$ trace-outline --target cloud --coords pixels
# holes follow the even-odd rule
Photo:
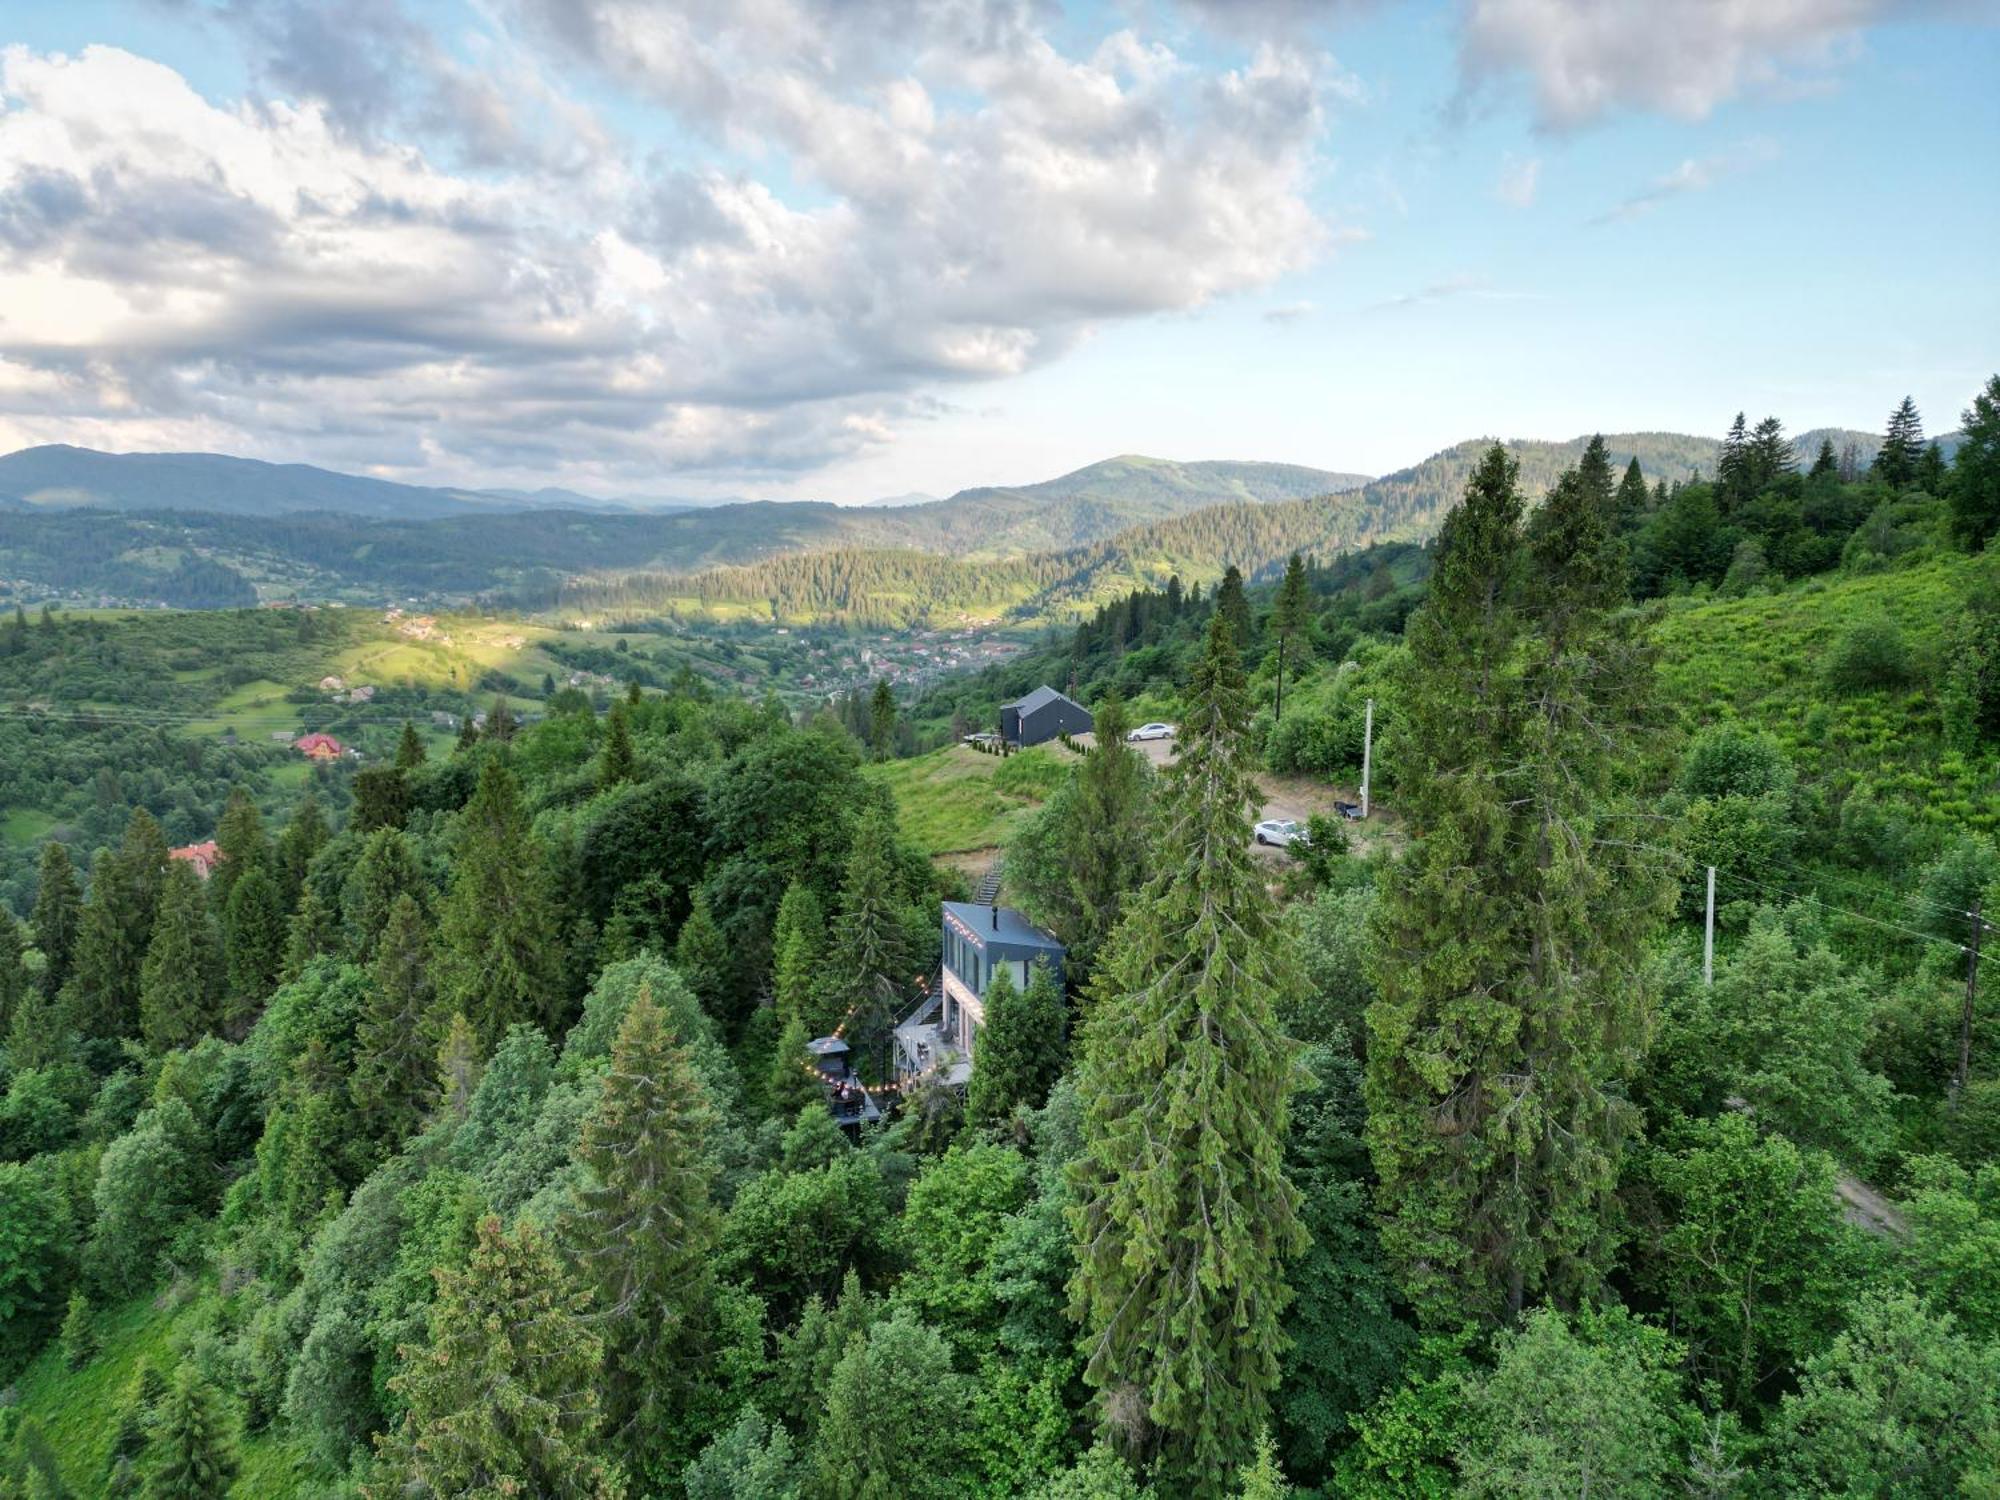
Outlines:
[[[1299,301],[1273,307],[1264,311],[1262,315],[1263,320],[1274,325],[1287,326],[1300,322],[1311,316],[1316,307],[1311,301]]]
[[[777,473],[812,469],[889,440],[954,386],[1007,378],[1055,359],[1101,324],[1187,309],[1268,284],[1351,236],[1324,226],[1306,200],[1323,126],[1325,59],[1286,45],[1261,45],[1235,66],[1187,58],[1129,30],[1080,51],[1059,49],[1031,0],[636,4],[636,0],[498,0],[488,30],[448,50],[395,0],[367,0],[334,26],[321,6],[240,1],[200,12],[246,48],[255,89],[240,102],[206,100],[171,68],[108,46],[70,56],[0,51],[0,442],[68,440],[123,447],[201,446],[474,480],[538,471],[581,485],[677,470]],[[469,44],[524,87],[494,90],[460,54]],[[617,136],[577,98],[619,99]],[[460,87],[487,104],[461,109]]]
[[[1370,305],[1366,310],[1371,312],[1398,310],[1435,303],[1457,297],[1489,291],[1488,284],[1483,278],[1466,273],[1458,273],[1417,289]]]
[[[1510,152],[1503,161],[1500,173],[1494,192],[1500,201],[1514,208],[1525,209],[1533,204],[1538,190],[1541,165],[1540,158],[1518,158]]]
[[[1913,0],[1528,0],[1465,0],[1460,39],[1461,107],[1488,96],[1516,79],[1525,80],[1532,92],[1537,123],[1549,131],[1571,131],[1621,112],[1644,111],[1697,121],[1736,95],[1824,78],[1855,55],[1865,26],[1913,5]]]
[[[1708,190],[1724,177],[1775,162],[1781,152],[1774,142],[1757,137],[1705,158],[1688,158],[1644,188],[1588,221],[1595,227],[1624,221],[1646,215],[1677,196]]]

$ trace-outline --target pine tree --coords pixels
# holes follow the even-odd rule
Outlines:
[[[1839,463],[1830,438],[1823,436],[1821,444],[1814,461],[1808,473],[1808,478],[1812,480],[1820,480],[1830,476],[1837,478],[1839,473]]]
[[[142,970],[141,1029],[147,1047],[156,1053],[190,1045],[214,1030],[219,1019],[221,964],[220,943],[200,879],[187,861],[172,862]]]
[[[1903,489],[1915,481],[1924,446],[1922,423],[1912,398],[1906,395],[1889,417],[1884,439],[1875,457],[1873,471],[1893,489]]]
[[[642,987],[622,1022],[598,1104],[584,1126],[576,1158],[587,1174],[562,1233],[565,1246],[597,1293],[598,1324],[608,1345],[604,1377],[607,1428],[630,1457],[634,1474],[677,1473],[692,1453],[672,1451],[679,1420],[708,1361],[705,1336],[713,1297],[711,1262],[720,1222],[710,1194],[718,1166],[712,1141],[715,1114],[684,1046],[677,1045],[649,988]]]
[[[1753,497],[1765,491],[1785,476],[1795,472],[1797,465],[1791,442],[1784,435],[1782,423],[1774,416],[1767,416],[1754,429],[1746,454],[1747,484]]]
[[[394,1434],[379,1436],[377,1476],[361,1490],[368,1500],[398,1500],[407,1495],[551,1496],[574,1500],[615,1500],[625,1492],[621,1476],[592,1452],[601,1417],[597,1392],[604,1345],[589,1323],[589,1294],[576,1284],[537,1228],[525,1220],[511,1238],[491,1215],[480,1223],[468,1265],[439,1271],[426,1348],[405,1350],[403,1369],[389,1384],[407,1409]]]
[[[885,812],[873,808],[862,815],[855,830],[846,873],[832,961],[837,973],[836,992],[854,1014],[857,1043],[886,1053],[889,1032],[897,1020],[911,965],[901,916],[891,820]]]
[[[840,1018],[838,1007],[823,996],[818,976],[828,951],[826,924],[818,899],[809,886],[796,880],[788,887],[782,899],[774,929],[773,995],[781,1026],[796,1018],[809,1038],[828,1034]]]
[[[40,859],[37,894],[30,921],[36,945],[44,957],[42,984],[47,995],[53,998],[61,992],[70,975],[81,915],[82,896],[67,846],[52,839],[44,845]]]
[[[4,1035],[11,1027],[15,1013],[31,986],[24,958],[24,943],[20,926],[4,906],[0,906],[0,1035]]]
[[[1969,551],[1981,551],[2000,528],[2000,375],[1994,375],[1961,415],[1962,442],[1955,457],[1949,501],[1952,533],[1959,545]]]
[[[503,761],[494,758],[482,768],[477,787],[454,828],[454,871],[438,929],[438,986],[443,1003],[468,1015],[483,1046],[490,1049],[513,1022],[531,1018],[553,1025],[564,1003],[556,918],[548,891],[543,850],[531,832],[514,775]]]
[[[430,946],[424,917],[414,897],[404,893],[395,904],[377,950],[368,1005],[359,1027],[349,1092],[363,1130],[387,1154],[416,1132],[436,1098],[438,1048],[441,1042],[430,974]]]
[[[637,772],[637,764],[626,707],[622,702],[614,702],[608,712],[605,725],[605,738],[597,763],[597,782],[600,789],[607,789],[634,778]]]
[[[263,866],[271,857],[271,848],[256,806],[241,788],[232,792],[217,826],[216,842],[220,859],[210,875],[208,889],[212,909],[219,917],[227,911],[229,899],[237,881],[251,869]]]
[[[423,900],[426,884],[419,853],[413,840],[398,828],[380,827],[369,833],[343,885],[341,899],[346,954],[357,964],[372,965],[381,936],[398,901],[407,894]]]
[[[289,923],[283,977],[287,980],[296,979],[314,959],[339,952],[341,935],[337,918],[322,900],[316,887],[306,885],[297,910]]]
[[[183,1362],[158,1404],[148,1446],[144,1493],[148,1500],[212,1500],[228,1491],[238,1469],[234,1442],[217,1393],[205,1380],[192,1362]]]
[[[1275,1020],[1275,1005],[1295,986],[1272,902],[1248,849],[1247,826],[1260,802],[1246,734],[1247,697],[1228,615],[1218,609],[1190,680],[1176,761],[1169,770],[1153,877],[1130,908],[1100,966],[1081,1046],[1082,1151],[1071,1169],[1076,1197],[1069,1213],[1079,1265],[1070,1286],[1072,1314],[1085,1325],[1086,1380],[1100,1391],[1100,1421],[1120,1446],[1150,1465],[1163,1492],[1220,1496],[1232,1470],[1248,1458],[1266,1416],[1285,1339],[1279,1319],[1289,1297],[1282,1264],[1304,1248],[1296,1201],[1281,1164],[1295,1064]]]
[[[168,861],[166,841],[157,823],[143,807],[134,811],[118,851],[101,851],[94,862],[89,893],[81,909],[66,1003],[77,1029],[85,1036],[109,1039],[133,1035],[138,1029],[141,980]]]
[[[1066,1052],[1063,996],[1048,964],[1036,963],[1026,990],[1017,990],[1006,967],[998,967],[983,999],[985,1017],[968,1091],[967,1112],[976,1123],[997,1124],[1010,1118],[1017,1107],[1039,1109],[1062,1072]]]
[[[1294,642],[1302,636],[1310,622],[1310,598],[1305,570],[1300,553],[1291,553],[1277,595],[1272,618],[1272,627],[1277,640],[1277,668],[1274,719],[1282,721],[1285,674],[1288,652]]]
[[[276,862],[281,909],[289,913],[297,908],[309,865],[330,837],[325,818],[315,796],[309,790],[278,840]]]
[[[225,1033],[237,1040],[246,1035],[262,1004],[279,982],[284,966],[287,935],[276,882],[261,863],[239,877],[224,913],[223,942],[227,974],[227,998],[224,1019]]]
[[[1215,610],[1222,615],[1228,623],[1233,641],[1239,651],[1248,650],[1252,626],[1251,614],[1244,590],[1244,581],[1238,566],[1230,564],[1217,588],[1214,600]]]
[[[427,759],[426,749],[412,722],[406,719],[403,723],[394,760],[395,770],[406,773],[413,771],[424,765]]]
[[[1715,482],[1717,505],[1724,515],[1729,514],[1752,497],[1749,487],[1749,471],[1748,438],[1745,414],[1739,410],[1718,454]]]
[[[1369,1143],[1380,1179],[1384,1247],[1422,1317],[1441,1325],[1512,1316],[1532,1294],[1589,1295],[1608,1266],[1608,1200],[1633,1119],[1618,1087],[1643,1036],[1647,1000],[1640,955],[1671,894],[1655,870],[1635,858],[1615,778],[1640,759],[1651,675],[1651,652],[1622,613],[1623,579],[1604,504],[1570,473],[1552,489],[1523,557],[1515,466],[1496,445],[1473,475],[1464,504],[1447,519],[1428,601],[1411,621],[1397,723],[1383,748],[1420,841],[1388,874],[1377,914],[1379,998],[1368,1012],[1367,1086]]]
[[[775,1043],[767,1085],[767,1096],[771,1117],[781,1121],[795,1120],[802,1109],[823,1103],[823,1091],[815,1076],[807,1050],[810,1038],[803,1022],[795,1016],[785,1021]]]
[[[1621,480],[1614,499],[1615,529],[1621,536],[1636,531],[1650,508],[1650,496],[1638,459],[1635,455],[1629,462]]]
[[[877,758],[886,758],[894,751],[897,707],[893,691],[887,679],[877,681],[870,698],[868,718],[868,737],[870,746]]]
[[[470,1023],[462,1012],[454,1012],[446,1023],[444,1036],[436,1055],[438,1083],[439,1113],[449,1119],[462,1120],[467,1113],[484,1069],[483,1057]]]
[[[734,987],[732,953],[728,942],[714,918],[706,894],[698,889],[694,895],[690,911],[677,937],[674,953],[674,966],[709,1014],[728,1024],[736,1020],[731,1003]]]

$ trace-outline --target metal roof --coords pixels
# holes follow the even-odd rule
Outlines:
[[[1066,702],[1086,713],[1081,705],[1049,686],[1043,685],[1024,697],[1001,707],[1013,709],[1023,714],[1031,713],[1056,702]]]
[[[982,947],[990,940],[1012,946],[1034,947],[1060,952],[1064,949],[1060,941],[1031,922],[1022,912],[1010,907],[996,907],[960,902],[944,902],[944,915],[969,932],[973,941]],[[996,929],[995,911],[999,917]]]

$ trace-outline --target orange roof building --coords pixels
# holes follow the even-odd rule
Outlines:
[[[324,733],[312,733],[300,737],[293,742],[295,748],[309,758],[317,760],[337,760],[344,752],[344,748],[335,737]]]
[[[168,856],[172,859],[185,861],[192,865],[197,875],[203,880],[207,880],[222,857],[217,843],[213,840],[171,849]]]

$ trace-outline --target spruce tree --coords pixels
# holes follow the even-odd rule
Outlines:
[[[607,789],[634,778],[637,772],[637,761],[630,730],[627,708],[623,702],[614,702],[608,711],[605,724],[605,738],[598,757],[596,776],[599,789]]]
[[[564,1000],[556,917],[549,894],[542,846],[531,832],[514,774],[501,759],[489,760],[453,831],[453,873],[438,928],[438,989],[446,1006],[467,1014],[483,1046],[490,1050],[511,1023],[532,1018],[550,1026],[558,1019]]]
[[[796,1018],[810,1038],[828,1034],[840,1020],[839,1008],[825,997],[817,976],[829,952],[825,921],[818,898],[807,884],[794,880],[782,898],[774,930],[773,995],[781,1026]]]
[[[37,893],[30,920],[36,946],[45,959],[41,983],[48,997],[59,995],[71,972],[81,913],[82,896],[67,846],[52,839],[44,844],[40,858]]]
[[[209,1385],[192,1362],[183,1362],[157,1405],[147,1447],[144,1493],[148,1500],[211,1500],[228,1492],[238,1470],[234,1441],[217,1392]]]
[[[1284,689],[1288,653],[1294,644],[1302,638],[1310,622],[1310,597],[1304,565],[1300,553],[1291,552],[1277,595],[1271,623],[1276,638],[1277,664],[1274,719],[1282,721]]]
[[[1497,445],[1474,472],[1464,504],[1447,519],[1427,603],[1411,620],[1396,723],[1382,748],[1419,841],[1388,873],[1376,917],[1379,997],[1368,1012],[1368,1139],[1380,1180],[1384,1247],[1423,1318],[1440,1325],[1512,1316],[1531,1295],[1588,1296],[1608,1266],[1608,1201],[1632,1118],[1619,1089],[1642,1037],[1646,999],[1640,954],[1671,894],[1655,870],[1632,858],[1617,775],[1639,761],[1652,658],[1628,616],[1617,613],[1623,579],[1604,501],[1572,471],[1553,488],[1523,556],[1515,465]]]
[[[394,760],[395,770],[406,773],[413,771],[424,765],[427,759],[427,753],[423,742],[412,722],[406,719],[403,723]]]
[[[728,942],[714,918],[705,893],[697,889],[688,916],[678,934],[673,957],[675,967],[707,1012],[726,1024],[733,1024],[737,1019],[730,1004],[734,990],[732,953]]]
[[[398,901],[407,894],[423,900],[426,884],[419,853],[413,840],[398,828],[379,827],[370,832],[341,889],[344,950],[353,961],[364,966],[373,963],[381,936]]]
[[[439,1270],[426,1347],[403,1349],[403,1367],[389,1384],[406,1409],[395,1432],[376,1437],[380,1453],[375,1476],[361,1491],[370,1500],[399,1500],[408,1495],[551,1496],[571,1500],[615,1500],[625,1492],[622,1477],[594,1453],[601,1418],[597,1389],[603,1361],[603,1342],[590,1326],[589,1293],[577,1284],[536,1226],[524,1221],[511,1237],[493,1215],[480,1222],[468,1265]]]
[[[1061,1075],[1066,1054],[1064,1005],[1060,987],[1047,963],[1036,963],[1025,991],[1016,988],[1006,967],[997,968],[983,1000],[985,1016],[968,1090],[967,1109],[975,1123],[998,1124],[1010,1118],[1018,1106],[1038,1110],[1046,1101],[1049,1090]]]
[[[1782,423],[1773,415],[1762,420],[1754,429],[1747,452],[1748,485],[1753,496],[1761,493],[1789,474],[1796,472],[1797,465],[1791,442],[1784,435]]]
[[[246,1035],[264,1001],[278,984],[284,967],[287,932],[276,881],[261,863],[238,878],[224,914],[223,941],[227,974],[227,997],[224,1016],[224,1032],[236,1040]]]
[[[877,681],[870,698],[868,717],[868,737],[870,746],[878,759],[886,758],[894,751],[897,708],[893,690],[886,679]]]
[[[1962,442],[1955,456],[1949,502],[1952,534],[1959,545],[1969,551],[1981,551],[2000,528],[2000,375],[1994,375],[1961,415]]]
[[[1718,507],[1726,516],[1751,498],[1749,491],[1749,445],[1745,414],[1739,410],[1723,443],[1718,457],[1715,478],[1716,498]]]
[[[369,1001],[359,1026],[349,1091],[360,1126],[387,1155],[416,1133],[436,1098],[438,1048],[443,1039],[439,1029],[430,974],[430,944],[423,914],[413,895],[399,896],[385,928],[372,969]]]
[[[166,841],[155,819],[143,808],[134,811],[117,851],[101,851],[93,864],[90,890],[81,910],[66,1003],[77,1030],[85,1036],[108,1039],[134,1035],[138,1028],[142,973],[168,862]]]
[[[514,735],[516,724],[505,696],[497,696],[488,712],[482,737],[501,744],[507,743]]]
[[[242,788],[232,792],[217,826],[216,841],[220,858],[209,878],[208,890],[212,909],[219,918],[225,913],[236,882],[252,869],[263,866],[271,857],[271,849],[256,806]]]
[[[1616,530],[1621,535],[1628,534],[1636,530],[1645,517],[1650,507],[1649,491],[1636,454],[1629,462],[1615,494],[1614,503]]]
[[[823,1091],[815,1075],[807,1049],[810,1038],[803,1022],[795,1016],[784,1021],[774,1047],[767,1083],[767,1099],[771,1116],[781,1121],[794,1121],[802,1109],[823,1103]]]
[[[221,959],[219,941],[199,877],[187,861],[172,861],[142,970],[141,1029],[147,1047],[157,1053],[190,1045],[215,1029],[219,1018]]]
[[[1131,1455],[1150,1466],[1163,1493],[1222,1495],[1232,1470],[1250,1457],[1276,1383],[1287,1289],[1282,1265],[1304,1248],[1295,1197],[1281,1166],[1295,1062],[1275,1020],[1277,1002],[1296,985],[1270,896],[1251,856],[1247,830],[1260,802],[1246,731],[1248,707],[1238,648],[1224,611],[1217,610],[1190,680],[1176,761],[1168,772],[1153,876],[1131,906],[1100,965],[1081,1043],[1082,1150],[1072,1166],[1074,1201],[1068,1212],[1078,1259],[1069,1306],[1084,1326],[1087,1381],[1099,1391],[1101,1425]]]
[[[1230,564],[1215,592],[1214,607],[1228,622],[1233,643],[1240,652],[1249,648],[1252,623],[1250,611],[1244,589],[1244,581],[1238,566]]]
[[[1839,462],[1829,437],[1823,437],[1820,447],[1808,474],[1808,479],[1819,480],[1831,476],[1837,478],[1839,473]]]
[[[1912,398],[1906,395],[1890,416],[1883,441],[1874,459],[1873,471],[1893,489],[1901,489],[1914,483],[1924,446],[1922,423]]]
[[[24,942],[20,925],[4,906],[0,906],[0,1035],[4,1035],[11,1027],[16,1010],[26,996],[30,983],[24,959]]]
[[[837,973],[836,991],[854,1015],[853,1034],[862,1048],[873,1047],[885,1056],[889,1033],[898,1019],[912,965],[902,915],[894,857],[892,820],[885,811],[873,808],[863,813],[855,829],[843,890],[832,961]]]
[[[316,887],[307,885],[288,927],[283,978],[288,981],[297,978],[314,959],[339,952],[342,943],[338,918],[324,903]]]
[[[466,1116],[484,1069],[483,1055],[470,1023],[462,1012],[454,1012],[445,1024],[444,1035],[436,1052],[438,1106],[440,1114],[448,1119],[461,1120]]]
[[[410,792],[405,774],[392,765],[377,765],[361,770],[352,779],[353,804],[348,826],[351,833],[369,834],[379,830],[400,830],[407,820],[410,808]]]
[[[30,987],[21,997],[14,1008],[6,1039],[8,1061],[16,1073],[48,1067],[68,1056],[75,1038],[60,1003],[39,988]]]
[[[309,790],[278,840],[276,856],[276,872],[282,909],[289,913],[297,908],[309,865],[330,837],[326,820],[315,796]]]
[[[478,728],[473,715],[468,713],[461,717],[457,736],[452,754],[456,755],[466,752],[476,745],[480,737]]]
[[[607,1343],[606,1369],[599,1385],[606,1395],[606,1426],[638,1474],[675,1474],[693,1453],[674,1451],[682,1416],[707,1365],[713,1294],[711,1263],[720,1221],[711,1196],[718,1165],[712,1140],[715,1114],[684,1046],[677,1044],[649,988],[643,987],[624,1017],[597,1105],[584,1126],[576,1157],[586,1174],[561,1233],[566,1248],[596,1292],[597,1324]]]

